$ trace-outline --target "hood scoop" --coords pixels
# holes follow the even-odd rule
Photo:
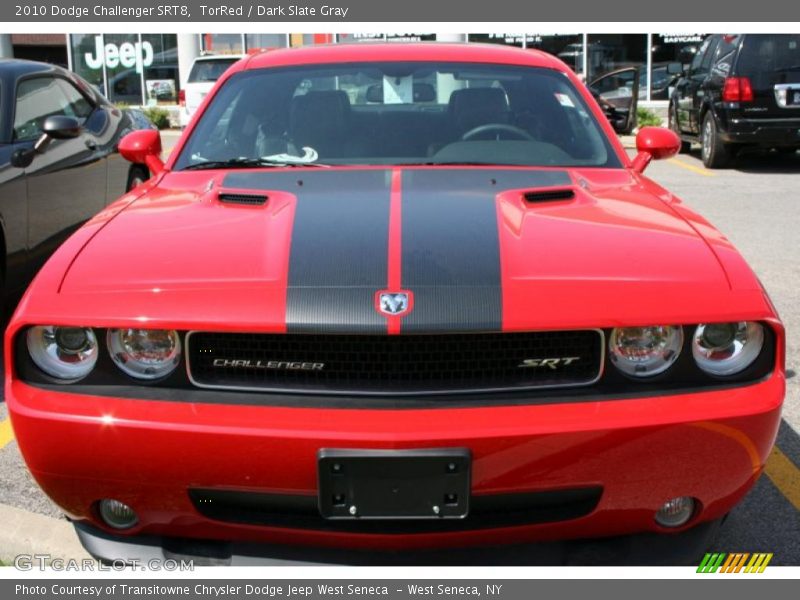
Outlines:
[[[268,196],[264,194],[245,193],[241,192],[227,191],[220,191],[218,195],[218,199],[221,203],[226,204],[253,206],[260,206],[265,204],[268,200]]]
[[[524,193],[523,196],[527,203],[534,204],[563,201],[569,201],[575,199],[575,193],[573,188],[569,187],[563,188],[549,188],[530,191]]]

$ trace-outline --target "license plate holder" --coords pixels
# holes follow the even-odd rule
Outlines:
[[[318,454],[319,509],[322,516],[329,519],[460,519],[467,516],[469,509],[471,462],[469,450],[464,448],[442,449],[382,450],[322,449]]]

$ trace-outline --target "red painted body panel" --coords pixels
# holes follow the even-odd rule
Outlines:
[[[720,517],[739,501],[760,473],[776,435],[785,381],[778,373],[768,381],[740,389],[665,397],[539,406],[393,411],[300,409],[155,402],[109,398],[88,400],[80,395],[45,392],[16,381],[5,389],[22,451],[38,483],[73,518],[94,520],[89,506],[100,497],[117,497],[137,508],[144,524],[130,533],[159,533],[192,537],[381,548],[409,548],[598,536],[659,529],[651,518],[662,502],[677,495],[692,495],[703,501],[703,520]],[[411,448],[469,446],[474,456],[473,491],[477,494],[560,489],[584,485],[603,485],[604,493],[597,510],[585,518],[561,523],[475,532],[397,536],[308,532],[216,523],[200,516],[189,502],[185,489],[195,487],[312,494],[316,491],[316,451],[323,447]]]
[[[225,171],[169,172],[181,142],[161,173],[99,214],[56,252],[29,289],[11,321],[5,338],[6,398],[23,455],[40,486],[73,518],[96,521],[90,505],[101,497],[118,498],[136,507],[142,523],[130,533],[374,548],[415,548],[607,535],[658,529],[652,515],[667,498],[690,494],[703,503],[698,520],[715,519],[730,510],[756,481],[775,439],[785,388],[783,327],[757,279],[729,241],[662,187],[637,173],[590,94],[560,61],[545,54],[491,47],[438,44],[432,45],[349,46],[270,52],[241,60],[217,83],[217,90],[236,70],[296,64],[374,60],[444,60],[528,65],[564,71],[585,97],[624,165],[623,169],[568,169],[576,199],[542,205],[525,204],[521,190],[499,190],[495,198],[502,284],[502,329],[512,331],[758,320],[771,324],[778,344],[774,371],[766,379],[739,387],[670,395],[524,406],[396,410],[318,409],[149,401],[48,391],[22,382],[15,371],[12,342],[23,326],[41,324],[279,333],[286,331],[288,268],[297,196],[284,191],[256,190],[270,197],[266,206],[228,206],[217,201]],[[562,489],[585,485],[603,485],[601,503],[591,515],[568,522],[474,532],[404,535],[337,534],[226,524],[203,518],[188,501],[187,487],[198,487],[312,494],[316,492],[316,452],[324,446],[359,448],[469,447],[474,457],[473,492],[479,494]],[[388,241],[388,290],[400,285],[402,182],[409,170],[437,167],[393,167]],[[202,105],[182,140],[186,140],[206,106]],[[387,333],[401,332],[397,317],[388,324]],[[363,167],[335,167],[331,172]]]
[[[576,200],[564,205],[526,206],[519,191],[502,191],[497,197],[500,232],[504,330],[598,327],[660,323],[685,323],[767,317],[773,314],[758,282],[728,242],[711,227],[648,180],[624,170],[582,169],[569,172],[576,185]],[[224,205],[216,201],[221,172],[170,172],[148,193],[110,220],[100,216],[90,228],[105,224],[73,260],[63,279],[48,286],[42,282],[24,302],[19,316],[32,323],[47,318],[98,326],[148,323],[152,327],[168,326],[183,329],[201,327],[276,332],[284,326],[287,263],[295,198],[290,193],[266,191],[273,201],[261,208]],[[737,276],[733,283],[719,256],[725,257]]]

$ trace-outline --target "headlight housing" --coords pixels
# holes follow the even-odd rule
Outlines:
[[[107,343],[109,354],[118,368],[128,375],[137,379],[151,381],[161,379],[173,372],[180,362],[181,352],[181,342],[178,333],[174,330],[127,329],[109,329],[107,333]]]
[[[754,363],[760,354],[763,347],[765,338],[763,325],[757,322],[748,321],[742,322],[707,324],[701,324],[696,328],[692,342],[692,353],[695,361],[700,369],[709,374],[721,377],[734,375],[741,372]]]
[[[615,328],[611,333],[609,340],[609,354],[612,364],[625,375],[637,378],[644,378],[654,376],[664,372],[672,366],[679,357],[683,344],[683,328],[678,326],[649,326],[647,327],[635,327]]]
[[[96,336],[91,328],[56,326],[36,326],[29,329],[26,336],[26,341],[29,354],[34,363],[46,374],[64,383],[72,383],[84,378],[91,372],[96,364],[98,356],[98,346]]]

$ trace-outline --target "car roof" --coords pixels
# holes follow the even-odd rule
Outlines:
[[[206,55],[202,55],[195,58],[194,62],[206,61],[227,60],[238,60],[245,57],[247,55],[239,54],[210,54]]]
[[[247,70],[283,66],[356,62],[405,61],[428,61],[505,64],[550,68],[561,71],[569,71],[568,67],[558,58],[545,52],[491,44],[427,42],[417,43],[383,43],[338,44],[310,46],[288,49],[267,50],[253,55],[247,60],[243,68]]]
[[[32,73],[42,72],[63,71],[60,67],[53,65],[29,60],[8,58],[10,59],[0,59],[0,70],[4,75],[16,78]]]

